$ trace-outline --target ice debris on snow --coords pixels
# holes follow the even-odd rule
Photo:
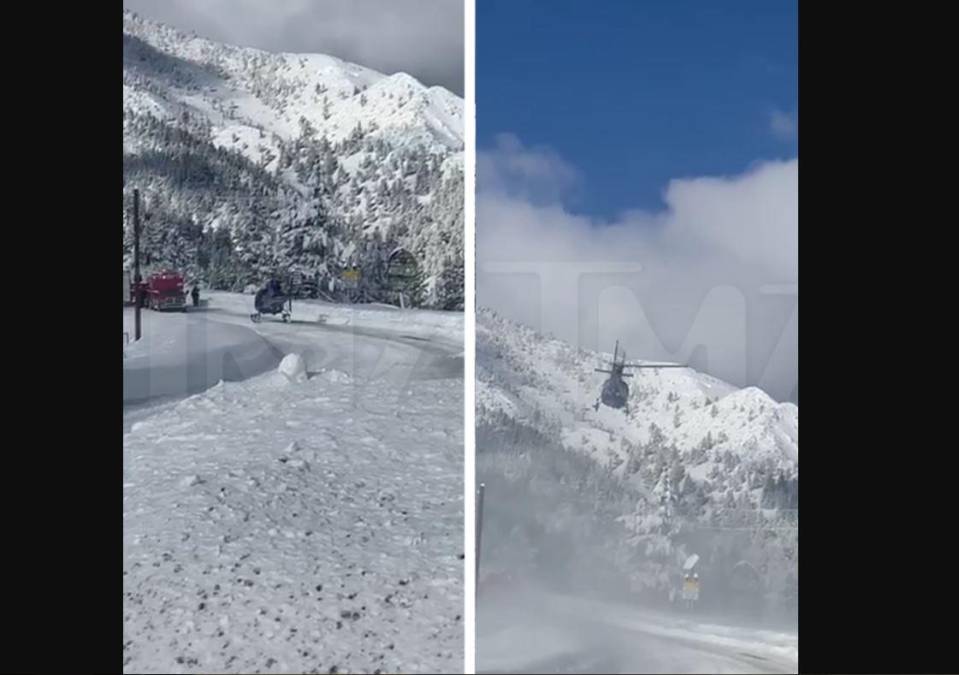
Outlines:
[[[292,459],[287,462],[288,466],[304,470],[309,470],[310,468],[309,464],[305,460],[299,459]]]
[[[324,370],[321,378],[330,383],[337,384],[347,384],[351,382],[352,378],[348,373],[334,369],[327,370]]]

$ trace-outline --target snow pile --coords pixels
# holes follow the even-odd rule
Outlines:
[[[307,379],[306,366],[302,357],[298,354],[287,354],[280,363],[277,371],[287,378],[291,382],[300,382]]]

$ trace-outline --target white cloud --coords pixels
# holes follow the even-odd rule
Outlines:
[[[789,399],[798,383],[798,297],[768,294],[768,285],[798,284],[798,159],[758,164],[742,175],[672,180],[664,192],[666,209],[655,213],[632,210],[611,223],[599,223],[564,207],[563,190],[579,184],[578,172],[552,150],[525,148],[516,138],[506,137],[491,151],[478,153],[477,239],[478,303],[583,347],[608,350],[614,339],[621,339],[635,358],[690,360],[697,367],[739,385],[762,384],[775,398]]]
[[[477,154],[477,180],[488,190],[524,197],[530,201],[539,202],[558,201],[577,187],[580,180],[579,172],[550,148],[526,148],[516,136],[511,134],[498,134],[494,151]]]

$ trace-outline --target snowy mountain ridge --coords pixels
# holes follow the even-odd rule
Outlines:
[[[561,341],[547,339],[531,329],[508,320],[485,308],[477,313],[477,418],[488,423],[504,416],[536,428],[553,430],[566,448],[587,453],[599,463],[625,473],[637,449],[651,444],[677,448],[692,478],[702,480],[720,468],[727,454],[746,464],[763,464],[776,470],[798,469],[798,405],[776,402],[756,387],[739,389],[710,376],[687,369],[637,371],[630,381],[629,413],[600,405],[598,410],[592,409],[607,375],[593,371],[610,360],[612,356],[575,348]]]
[[[272,53],[252,48],[231,46],[195,36],[124,10],[125,81],[131,65],[127,59],[150,49],[167,57],[167,91],[150,91],[125,83],[124,104],[137,110],[179,116],[184,109],[207,116],[219,124],[222,145],[244,147],[242,142],[230,142],[231,135],[246,130],[262,130],[290,141],[300,133],[300,118],[304,118],[333,143],[346,139],[358,123],[364,128],[374,128],[372,136],[400,144],[418,143],[461,152],[463,145],[463,100],[442,87],[427,87],[405,72],[388,75],[323,54]]]

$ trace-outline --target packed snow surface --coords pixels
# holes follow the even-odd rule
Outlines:
[[[530,588],[515,588],[502,591],[502,595],[479,604],[477,612],[477,672],[732,673],[798,673],[798,634],[793,630],[778,630],[731,624],[699,618],[696,614],[683,615],[665,612],[656,612],[606,600],[567,596]]]
[[[147,313],[170,353],[185,353],[172,327],[183,321],[206,322],[212,335],[237,337],[229,346],[219,339],[206,343],[243,353],[250,333],[277,351],[274,365],[262,373],[140,410],[124,440],[124,672],[461,672],[463,660],[462,315],[369,308],[360,309],[294,301],[293,322],[250,323],[251,296],[215,294],[206,310],[185,317]],[[284,355],[296,365],[292,380],[276,367]],[[127,362],[137,353],[151,363],[144,343],[127,347]],[[331,322],[317,322],[322,312]]]

